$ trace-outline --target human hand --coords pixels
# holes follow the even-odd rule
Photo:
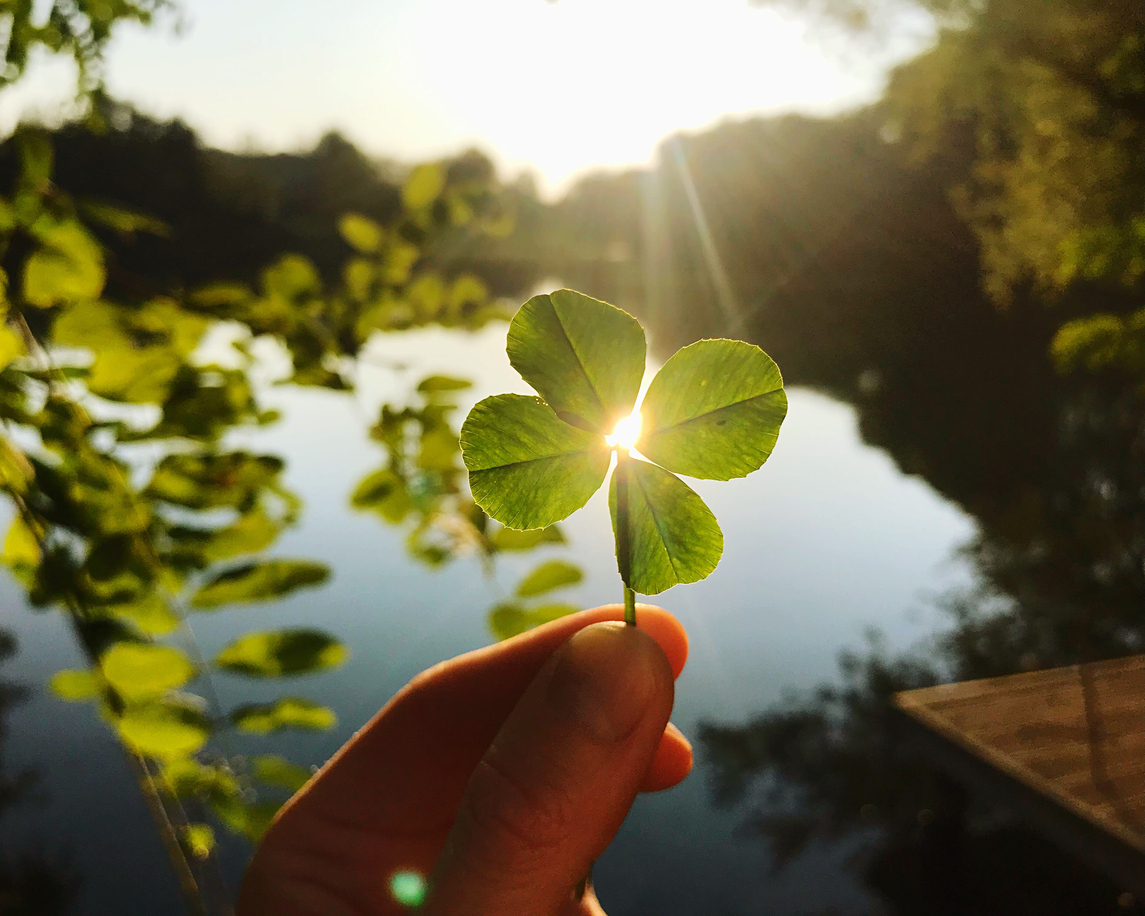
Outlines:
[[[691,745],[668,721],[677,677],[687,657],[687,636],[677,620],[661,609],[640,605],[638,629],[622,626],[623,607],[614,605],[574,614],[508,641],[442,663],[416,677],[286,805],[263,840],[245,876],[239,902],[239,916],[379,916],[409,912],[391,894],[391,877],[405,870],[428,876],[429,894],[421,913],[433,916],[604,916],[590,887],[581,897],[584,876],[616,833],[638,791],[656,791],[679,783],[692,767]]]

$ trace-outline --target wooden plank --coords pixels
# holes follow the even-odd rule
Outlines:
[[[1105,860],[1117,860],[1116,874],[1124,874],[1125,866],[1145,876],[1145,655],[923,689],[897,694],[893,702],[906,719],[942,740],[923,742],[942,763],[943,757],[965,776],[981,775],[1060,838],[1065,837],[1092,857],[1096,849]],[[985,769],[1005,778],[1000,782]],[[1096,833],[1116,841],[1112,845]]]

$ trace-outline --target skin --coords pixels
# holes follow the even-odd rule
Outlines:
[[[255,854],[240,892],[238,916],[377,916],[408,913],[390,894],[390,877],[406,869],[428,876],[430,895],[419,912],[431,916],[602,916],[604,911],[583,879],[615,834],[637,794],[677,785],[692,768],[692,747],[669,721],[675,682],[687,658],[687,636],[675,618],[659,608],[638,606],[638,628],[622,626],[623,606],[611,605],[572,615],[505,642],[447,661],[420,674],[396,695],[282,810]]]

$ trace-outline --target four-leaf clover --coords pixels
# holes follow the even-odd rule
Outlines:
[[[529,299],[512,320],[506,343],[511,364],[541,397],[506,394],[489,397],[476,404],[463,424],[460,440],[474,501],[490,516],[513,529],[543,528],[563,519],[584,505],[602,484],[616,455],[609,496],[619,570],[625,586],[626,619],[634,623],[634,592],[653,596],[677,584],[700,581],[714,570],[723,551],[723,535],[711,510],[677,475],[726,481],[757,470],[771,453],[788,406],[781,375],[774,361],[755,345],[733,340],[702,340],[680,350],[665,363],[649,385],[638,414],[634,410],[645,370],[646,344],[642,326],[626,312],[575,291],[563,290]]]

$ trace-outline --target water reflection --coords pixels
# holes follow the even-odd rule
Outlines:
[[[47,850],[35,847],[16,850],[0,842],[0,912],[14,916],[51,916],[64,913],[70,907],[79,883],[79,877],[57,850]],[[0,679],[0,828],[8,810],[16,805],[36,805],[37,774],[29,768],[22,768],[14,773],[4,773],[3,768],[5,745],[9,738],[7,718],[13,708],[24,701],[27,695],[27,689]],[[0,629],[0,667],[19,650],[16,640],[11,631]]]
[[[1109,658],[1142,650],[1145,638],[1145,392],[1118,372],[1062,374],[1051,361],[1050,346],[1062,316],[1092,308],[1092,293],[1079,289],[1052,311],[1026,294],[1002,312],[978,288],[978,247],[943,195],[943,171],[957,167],[958,149],[913,174],[876,144],[861,145],[845,125],[788,122],[785,132],[738,124],[686,141],[680,147],[690,166],[686,181],[666,163],[644,177],[661,219],[658,232],[643,233],[644,257],[661,268],[654,282],[635,282],[632,268],[583,276],[588,292],[635,303],[661,352],[728,328],[720,282],[704,259],[705,235],[717,239],[737,301],[735,324],[778,359],[789,385],[811,385],[855,406],[863,438],[968,512],[979,527],[961,553],[975,571],[975,582],[949,590],[933,601],[943,618],[935,636],[909,654],[874,644],[842,656],[839,678],[739,724],[708,723],[702,734],[716,804],[743,806],[750,829],[765,838],[781,866],[820,841],[855,835],[869,838],[858,861],[866,883],[897,912],[1104,912],[1128,905],[1119,889],[922,764],[903,755],[888,701],[899,690]],[[794,190],[776,185],[744,195],[764,160],[796,157],[807,183]],[[1116,309],[1131,305],[1132,297],[1103,291],[1100,302]],[[703,224],[688,216],[689,198],[698,195],[706,204]],[[792,211],[812,216],[796,224],[776,223],[777,214]]]

